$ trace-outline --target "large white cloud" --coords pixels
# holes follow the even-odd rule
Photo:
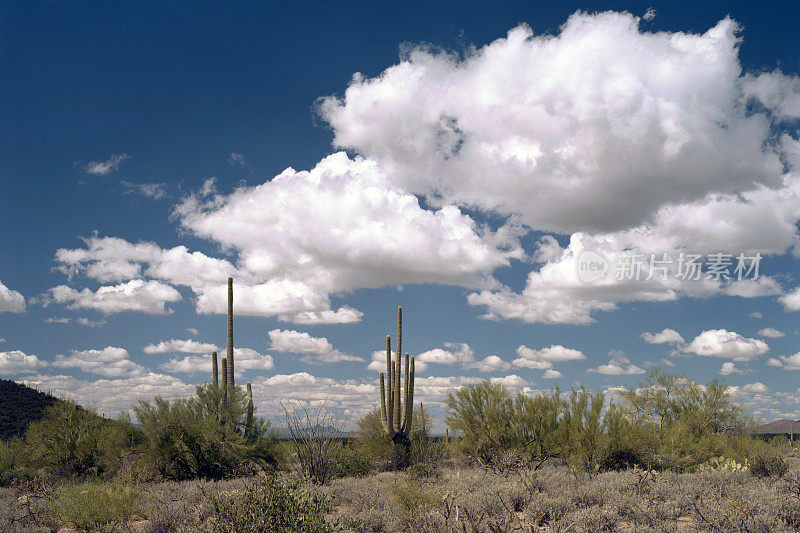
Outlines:
[[[327,338],[313,337],[305,332],[275,329],[268,332],[271,344],[270,348],[275,351],[287,353],[303,354],[302,360],[307,362],[326,363],[332,363],[344,361],[363,361],[361,357],[346,354],[333,348]]]
[[[41,361],[36,355],[30,354],[26,354],[19,350],[13,350],[0,352],[0,374],[17,374],[34,372],[48,365],[45,361]]]
[[[248,348],[234,348],[235,368],[235,377],[241,377],[244,371],[262,371],[271,370],[274,366],[273,358],[268,354],[260,354],[255,350]],[[212,360],[210,354],[192,355],[181,358],[173,358],[158,367],[168,372],[193,374],[206,373],[210,376],[212,372]],[[221,362],[222,356],[218,360],[220,376],[221,376]]]
[[[474,352],[468,344],[464,343],[445,343],[443,348],[437,348],[423,352],[416,356],[415,361],[420,361],[425,363],[448,364],[452,365],[458,363],[466,364],[475,363]]]
[[[700,356],[719,357],[739,361],[749,361],[769,352],[769,347],[763,340],[752,338],[747,338],[735,332],[722,329],[704,331],[692,340],[683,351]]]
[[[0,280],[0,313],[5,312],[10,312],[17,313],[24,312],[26,308],[25,298],[19,292],[6,287]]]
[[[68,356],[58,354],[52,365],[59,368],[75,368],[106,377],[119,378],[143,376],[148,374],[147,369],[129,359],[128,351],[123,348],[109,346],[102,349],[75,350]]]
[[[45,306],[51,303],[65,304],[70,309],[94,309],[106,314],[110,314],[128,311],[136,311],[151,314],[167,314],[173,312],[166,307],[166,303],[179,302],[182,298],[180,293],[172,287],[159,281],[136,279],[113,286],[101,286],[95,291],[85,288],[79,291],[63,284],[50,289],[44,297]]]
[[[41,390],[50,391],[54,396],[71,398],[84,407],[97,409],[100,414],[111,416],[127,411],[140,400],[152,400],[155,395],[167,398],[186,397],[195,392],[195,386],[187,384],[171,376],[152,372],[141,375],[116,379],[101,379],[90,381],[63,375],[50,375],[34,374],[26,376],[18,381]]]
[[[464,59],[422,45],[374,79],[356,73],[343,98],[330,97],[323,100],[319,111],[335,130],[334,145],[353,149],[377,161],[393,180],[411,191],[452,202],[520,214],[530,227],[564,233],[591,230],[619,230],[645,222],[661,205],[698,200],[710,192],[737,192],[751,188],[754,181],[778,186],[783,167],[771,141],[770,115],[747,110],[746,100],[776,93],[758,89],[754,80],[742,76],[738,55],[738,24],[727,18],[703,34],[641,32],[633,15],[609,12],[597,14],[575,13],[556,35],[534,35],[526,25],[513,28],[506,37],[467,54]],[[769,103],[773,108],[785,105],[783,100]]]
[[[227,196],[215,195],[212,185],[185,199],[174,210],[183,228],[237,254],[237,265],[180,247],[165,250],[152,243],[132,243],[116,238],[86,238],[86,248],[57,250],[57,268],[70,275],[83,274],[102,282],[147,278],[190,287],[196,295],[196,308],[199,313],[223,313],[226,309],[226,277],[235,276],[237,285],[234,303],[237,314],[271,316],[298,323],[346,323],[360,320],[362,312],[347,306],[331,308],[331,296],[356,289],[411,283],[442,283],[477,288],[498,286],[490,275],[495,268],[509,264],[509,259],[524,257],[518,241],[520,230],[509,224],[494,232],[478,224],[451,204],[434,211],[422,207],[417,198],[392,184],[374,162],[337,153],[323,159],[312,170],[297,172],[290,168],[261,186],[240,188]],[[57,287],[50,291],[62,301],[77,300],[81,294]]]

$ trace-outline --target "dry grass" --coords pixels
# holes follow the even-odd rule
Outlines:
[[[337,519],[342,531],[488,532],[579,531],[727,531],[779,532],[800,530],[800,461],[790,458],[790,471],[781,477],[756,478],[747,472],[661,473],[650,475],[638,471],[606,472],[591,478],[576,477],[566,466],[548,464],[535,473],[522,471],[506,476],[466,467],[453,467],[425,477],[418,474],[387,472],[359,478],[342,478],[316,490],[334,496],[331,519]],[[248,480],[141,484],[137,488],[136,517],[107,527],[112,531],[176,532],[208,530],[214,494],[239,488]],[[48,503],[57,490],[33,483],[0,490],[0,531],[50,531],[59,525],[48,521]]]

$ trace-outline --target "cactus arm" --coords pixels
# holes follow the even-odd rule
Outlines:
[[[227,390],[228,378],[227,380],[228,373],[227,358],[223,356],[222,361],[222,371],[223,393],[223,399],[227,399]]]
[[[404,430],[404,436],[409,436],[412,425],[413,417],[414,380],[415,368],[414,357],[410,357],[410,367],[409,386],[406,391],[406,418]]]
[[[227,322],[227,354],[228,366],[227,389],[233,395],[234,379],[234,373],[235,367],[234,363],[233,342],[233,278],[228,276],[228,299]]]
[[[394,398],[393,390],[393,375],[394,371],[391,358],[391,340],[389,335],[387,335],[386,340],[387,381],[388,392],[387,405],[387,434],[391,437],[394,433],[394,406],[393,402]]]
[[[404,396],[403,413],[402,415],[403,417],[401,428],[404,428],[406,424],[408,399],[409,377],[409,355],[407,352],[405,355],[404,378],[404,385],[403,392]]]
[[[388,433],[387,414],[386,405],[385,382],[384,373],[380,372],[379,376],[380,384],[380,416],[384,431]]]
[[[219,386],[218,375],[218,360],[216,351],[211,351],[212,361],[212,382],[215,388]]]
[[[246,384],[248,400],[247,407],[245,427],[245,436],[247,437],[251,436],[253,427],[254,419],[254,407],[252,395],[252,390],[251,383],[247,382]]]
[[[398,306],[398,325],[397,348],[393,383],[394,399],[394,426],[395,432],[400,432],[401,428],[401,391],[400,387],[402,342],[402,308]]]

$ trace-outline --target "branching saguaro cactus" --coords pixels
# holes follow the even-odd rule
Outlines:
[[[386,338],[386,362],[387,366],[386,375],[381,371],[379,375],[380,383],[380,410],[381,418],[386,435],[392,439],[394,451],[393,463],[398,467],[404,467],[407,461],[408,449],[408,439],[412,425],[414,384],[414,357],[409,357],[409,353],[405,353],[404,378],[404,387],[401,392],[402,317],[402,308],[398,306],[398,325],[396,359],[392,361],[391,339],[388,334]]]

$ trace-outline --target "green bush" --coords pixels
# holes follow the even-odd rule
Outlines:
[[[119,483],[91,481],[77,484],[68,484],[59,488],[49,506],[48,515],[55,526],[71,525],[80,530],[93,531],[101,530],[112,525],[125,523],[130,520],[134,513],[137,494],[136,490],[133,486]]]
[[[761,454],[754,457],[750,465],[750,470],[753,476],[760,477],[782,477],[788,471],[788,466],[784,458],[777,453],[772,453],[768,454]]]
[[[44,469],[51,474],[64,477],[85,476],[112,476],[119,468],[123,459],[141,440],[141,432],[134,427],[126,417],[113,421],[105,419],[71,401],[60,401],[47,409],[42,419],[29,425],[24,438],[24,453],[19,457],[20,465]]]
[[[256,418],[252,432],[244,436],[246,401],[244,393],[237,387],[232,399],[222,408],[220,388],[209,384],[198,386],[198,395],[192,398],[167,400],[156,396],[152,402],[142,401],[133,409],[144,431],[145,440],[142,448],[146,459],[163,478],[177,480],[200,478],[217,479],[252,472],[254,468],[266,468],[276,461],[276,439],[269,433],[269,424],[261,418]]]
[[[320,533],[333,531],[336,524],[325,519],[325,515],[331,511],[330,498],[319,493],[300,488],[298,484],[286,484],[274,477],[260,477],[248,481],[242,489],[224,492],[214,495],[212,502],[213,507],[210,523],[212,530],[219,532],[242,533],[255,532],[264,533],[297,532]]]
[[[373,462],[370,458],[366,456],[358,446],[351,443],[341,448],[338,460],[339,467],[337,474],[340,477],[359,477],[367,475],[372,471],[374,467]]]

